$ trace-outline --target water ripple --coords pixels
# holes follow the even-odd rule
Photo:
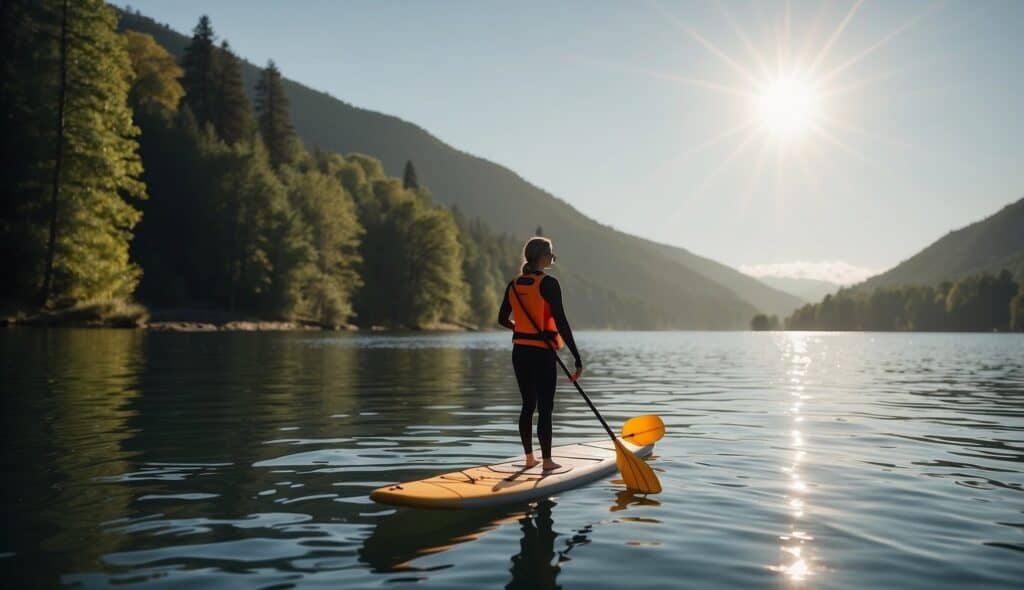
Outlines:
[[[577,336],[589,369],[584,385],[611,424],[654,411],[669,427],[651,460],[666,491],[651,498],[630,494],[615,477],[541,502],[470,511],[423,511],[379,506],[366,497],[371,488],[518,454],[516,422],[519,399],[510,368],[507,334],[380,335],[278,334],[188,334],[8,329],[0,337],[3,376],[7,536],[0,557],[3,578],[29,585],[124,586],[367,587],[412,583],[440,588],[631,587],[765,587],[1014,587],[1024,576],[1024,338],[1006,335],[888,334],[582,333]],[[565,442],[602,436],[593,416],[565,386],[555,402],[556,441]]]

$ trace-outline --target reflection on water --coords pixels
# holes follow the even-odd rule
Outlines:
[[[809,485],[802,473],[801,464],[807,456],[808,450],[805,444],[803,406],[812,396],[806,394],[804,383],[811,360],[807,353],[807,335],[795,334],[785,340],[783,351],[784,361],[790,363],[788,388],[790,406],[785,412],[792,417],[789,446],[789,464],[781,470],[789,477],[787,493],[784,498],[791,517],[789,532],[779,537],[782,542],[783,563],[771,569],[781,572],[792,582],[801,582],[814,573],[810,543],[814,538],[805,531],[806,526],[805,513],[807,509],[806,500]]]
[[[529,507],[514,505],[510,507],[498,507],[491,509],[448,511],[401,508],[381,518],[374,527],[372,532],[363,542],[359,553],[360,559],[378,573],[432,571],[453,566],[448,564],[423,568],[415,566],[412,562],[418,557],[440,553],[450,550],[459,544],[476,540],[505,523],[514,522],[526,515]]]
[[[559,587],[556,583],[561,561],[568,559],[568,554],[574,546],[587,543],[589,539],[583,534],[577,535],[570,539],[567,547],[556,556],[555,549],[556,534],[553,529],[552,509],[555,504],[549,501],[541,501],[536,505],[535,509],[521,518],[519,522],[521,532],[520,551],[511,558],[512,563],[511,568],[512,580],[505,586],[507,590],[534,589],[547,590]]]
[[[585,386],[610,422],[617,424],[636,414],[658,413],[668,426],[651,459],[666,491],[651,497],[630,494],[615,477],[541,502],[474,511],[398,510],[371,502],[366,495],[375,487],[517,455],[518,400],[505,335],[158,334],[133,331],[7,329],[0,333],[4,434],[3,543],[0,547],[0,580],[22,586],[206,586],[359,588],[411,584],[441,588],[768,587],[1011,587],[1024,577],[1024,338],[1005,335],[657,333],[582,333],[578,337],[590,368]],[[560,443],[601,436],[600,426],[570,388],[562,388],[555,403],[555,439]]]
[[[59,333],[41,332],[24,344],[27,354],[46,354],[42,367],[11,362],[11,350],[4,347],[4,371],[5,495],[11,494],[13,501],[29,500],[37,514],[28,514],[20,510],[5,511],[5,530],[10,537],[4,550],[12,550],[15,544],[36,547],[41,551],[16,556],[30,569],[56,567],[69,572],[96,568],[104,555],[117,550],[126,539],[103,534],[102,523],[126,514],[133,502],[133,490],[123,486],[95,486],[94,480],[130,470],[130,453],[124,452],[124,444],[134,433],[127,425],[135,413],[130,404],[139,396],[137,377],[141,363],[141,333],[134,331],[99,331],[86,338],[82,332],[68,338]],[[7,388],[21,376],[33,370],[48,383],[48,393]],[[78,549],[72,552],[61,551],[70,545]]]

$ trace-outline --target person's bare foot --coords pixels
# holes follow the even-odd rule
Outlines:
[[[528,469],[536,466],[539,462],[531,453],[525,456],[524,466]]]
[[[554,470],[559,468],[562,466],[549,459],[544,459],[543,464],[543,471],[549,471]]]

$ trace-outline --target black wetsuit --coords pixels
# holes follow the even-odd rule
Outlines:
[[[525,345],[515,344],[513,348],[513,366],[522,398],[522,407],[519,420],[519,430],[524,450],[528,454],[532,453],[531,423],[535,409],[539,410],[537,433],[541,444],[543,458],[551,458],[552,427],[551,422],[557,375],[555,357],[551,349]],[[541,282],[540,294],[549,305],[558,331],[575,360],[576,367],[583,366],[565,313],[559,283],[553,276],[546,275]],[[512,285],[511,281],[506,289],[498,315],[498,323],[507,328],[514,330],[514,323],[509,319],[512,311],[509,290]],[[533,318],[539,322],[541,318]]]

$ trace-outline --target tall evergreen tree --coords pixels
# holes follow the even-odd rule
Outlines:
[[[215,128],[222,139],[230,145],[250,138],[252,122],[251,107],[245,92],[242,75],[241,61],[232,51],[226,39],[216,53],[215,67],[216,85],[214,96],[214,107],[213,120]]]
[[[131,113],[127,103],[131,66],[121,38],[115,32],[117,12],[100,0],[45,3],[53,18],[57,59],[44,66],[58,83],[49,105],[38,105],[50,111],[55,124],[49,140],[55,159],[45,164],[52,176],[49,200],[48,240],[41,298],[47,304],[65,304],[89,299],[126,297],[134,290],[140,271],[128,261],[128,248],[132,228],[139,220],[139,212],[125,201],[126,197],[144,198],[146,188],[139,180],[142,170]]]
[[[37,42],[41,13],[37,3],[24,1],[5,1],[0,4],[0,97],[0,121],[3,131],[0,135],[0,209],[0,252],[4,253],[4,280],[0,281],[0,299],[19,305],[38,295],[46,234],[41,235],[46,215],[46,200],[40,197],[42,177],[37,163],[49,158],[52,153],[40,139],[43,134],[41,112],[38,106],[52,88],[51,76],[44,76],[37,64],[46,56]],[[47,50],[52,50],[53,42],[42,45]],[[51,119],[46,117],[47,128],[52,129]]]
[[[41,303],[46,304],[50,298],[53,281],[54,260],[56,252],[56,241],[58,230],[58,205],[60,201],[61,176],[65,149],[65,118],[67,102],[68,68],[68,54],[69,0],[62,0],[60,5],[58,62],[57,71],[59,78],[57,89],[56,120],[55,138],[53,144],[55,154],[52,169],[52,184],[50,191],[48,238],[43,282],[40,298]]]
[[[270,60],[256,84],[256,108],[260,132],[272,165],[276,169],[282,165],[293,162],[295,155],[295,134],[290,121],[288,100],[284,92],[281,74],[274,62]]]
[[[419,189],[419,185],[415,168],[411,160],[406,162],[403,174],[403,188],[407,190],[414,190]]]
[[[1011,316],[1010,327],[1010,331],[1024,332],[1024,283],[1022,283],[1018,292],[1011,301],[1010,306],[1010,312]]]
[[[215,69],[215,35],[209,17],[203,14],[193,31],[192,41],[185,48],[182,60],[185,74],[182,82],[186,92],[186,102],[200,126],[213,122],[217,81]]]

